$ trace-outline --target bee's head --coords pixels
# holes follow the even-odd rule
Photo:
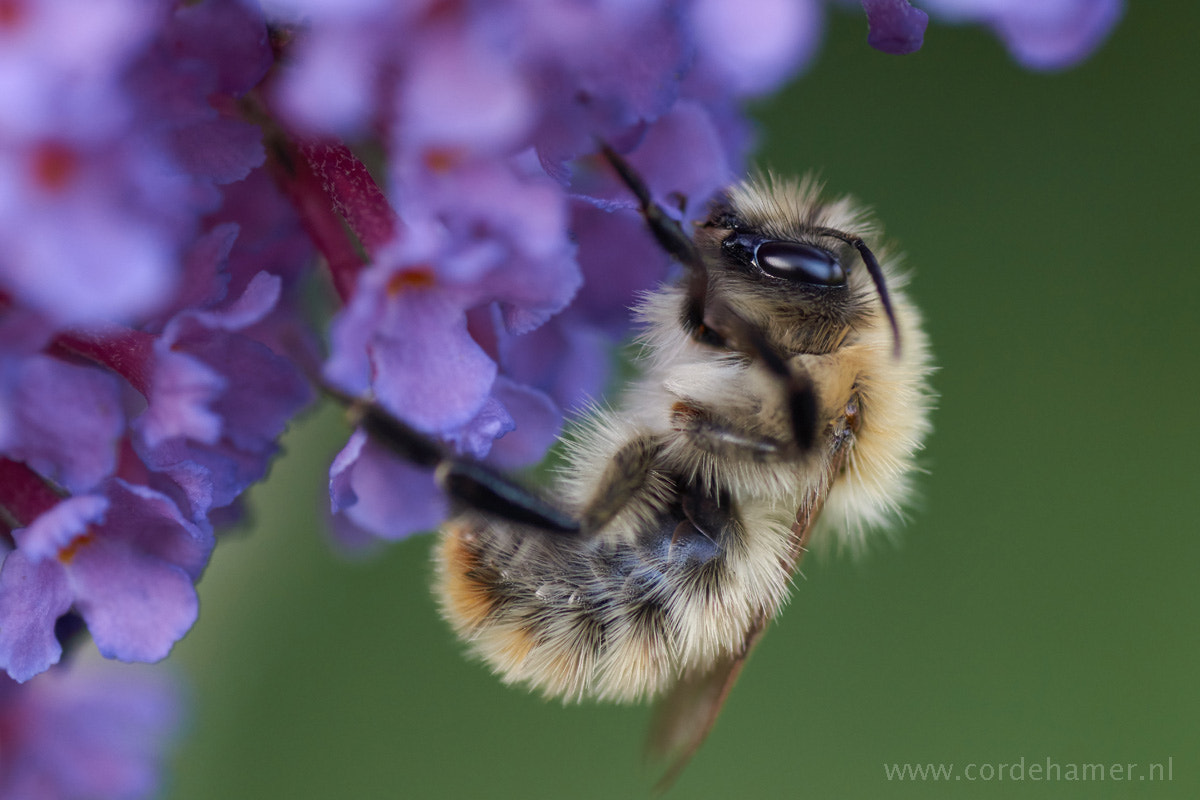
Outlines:
[[[855,229],[870,231],[870,226],[849,201],[821,202],[814,182],[793,183],[761,178],[734,188],[715,202],[707,219],[698,229],[697,242],[704,252],[713,286],[744,315],[785,328],[798,351],[824,352],[833,348],[862,315],[881,309],[888,319],[899,352],[899,334],[883,273],[874,255]],[[872,295],[878,296],[879,305],[872,302]]]

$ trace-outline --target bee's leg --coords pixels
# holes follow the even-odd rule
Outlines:
[[[809,444],[803,445],[796,441],[769,436],[750,430],[732,419],[717,414],[709,409],[680,401],[672,407],[672,420],[674,428],[685,435],[697,449],[728,459],[764,463],[780,462],[793,460],[810,449],[816,432],[811,432]]]
[[[655,463],[663,447],[662,442],[655,438],[642,436],[633,439],[621,447],[609,461],[600,479],[596,484],[598,490],[588,501],[582,513],[582,528],[585,533],[594,533],[610,522],[649,480]]]
[[[400,421],[376,404],[350,398],[349,404],[358,422],[372,439],[415,465],[432,469],[437,482],[455,503],[517,523],[561,534],[574,534],[580,531],[580,522],[533,491],[483,463],[451,453],[443,445]]]
[[[817,432],[817,421],[819,404],[815,386],[809,375],[791,368],[783,356],[765,336],[760,328],[751,324],[724,304],[720,304],[713,312],[733,339],[741,345],[736,349],[762,364],[781,384],[793,438],[794,446],[805,452],[813,446]]]
[[[745,320],[726,304],[718,302],[710,305],[708,273],[703,257],[692,238],[686,235],[681,225],[654,201],[646,184],[627,161],[608,146],[603,144],[602,153],[638,201],[640,210],[649,228],[661,246],[688,270],[686,297],[681,319],[683,326],[695,340],[713,347],[736,351],[762,363],[782,382],[795,440],[803,451],[811,448],[815,435],[817,401],[813,385],[807,376],[795,373],[758,327]]]
[[[683,265],[688,272],[686,300],[681,321],[686,330],[697,340],[715,347],[725,347],[725,338],[705,324],[705,315],[708,298],[708,273],[702,256],[691,237],[686,234],[681,224],[654,200],[646,184],[629,163],[607,145],[602,145],[602,153],[638,201],[640,211],[654,237],[661,247]]]

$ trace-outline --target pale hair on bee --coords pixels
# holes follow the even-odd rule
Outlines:
[[[405,457],[433,468],[457,506],[437,545],[435,593],[445,618],[470,649],[503,679],[555,698],[635,701],[666,695],[652,732],[651,750],[667,761],[665,782],[673,778],[703,741],[752,647],[785,601],[819,515],[826,517],[818,534],[858,550],[868,531],[892,520],[909,499],[916,457],[929,430],[931,356],[919,313],[904,292],[904,280],[887,248],[871,249],[880,232],[865,210],[850,199],[823,200],[817,183],[758,176],[727,191],[690,235],[661,207],[626,161],[607,146],[603,154],[634,195],[657,241],[685,267],[683,279],[642,296],[635,311],[643,328],[638,377],[613,407],[594,411],[577,425],[567,441],[565,467],[545,496],[529,490],[485,466],[455,456],[370,404],[358,408],[368,431]]]

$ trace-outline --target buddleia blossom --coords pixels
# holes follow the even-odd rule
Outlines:
[[[179,726],[179,692],[168,674],[113,669],[83,662],[50,671],[23,686],[0,674],[0,797],[17,800],[83,800],[87,798],[119,798],[126,800],[151,797],[157,793],[163,761]]]
[[[627,190],[596,154],[602,141],[626,155],[659,200],[686,222],[702,215],[712,193],[741,171],[754,136],[741,105],[796,75],[817,51],[827,7],[823,0],[599,0],[493,0],[457,3],[435,0],[204,0],[0,0],[0,449],[0,671],[0,798],[48,795],[129,796],[143,792],[142,749],[105,751],[100,738],[123,742],[118,704],[86,702],[87,681],[56,706],[62,660],[83,629],[103,656],[124,661],[160,661],[197,619],[196,586],[223,526],[238,517],[242,493],[265,475],[287,422],[314,397],[308,376],[343,394],[368,397],[459,454],[511,469],[536,462],[555,439],[566,413],[595,401],[605,389],[612,344],[627,335],[629,303],[668,276],[670,264],[645,230]],[[912,52],[923,43],[928,17],[989,25],[1022,64],[1040,69],[1067,66],[1099,45],[1122,13],[1119,1],[863,0],[870,44],[889,53]],[[392,539],[435,526],[449,508],[429,473],[401,461],[358,431],[332,463],[329,491],[337,527],[351,540]],[[105,759],[130,771],[108,785],[88,783],[78,768]],[[332,320],[313,320],[301,300],[307,290],[325,287]],[[99,716],[93,727],[77,726],[76,706]],[[81,732],[54,745],[50,730]]]
[[[668,262],[648,237],[627,193],[595,158],[598,140],[607,140],[627,151],[655,189],[679,191],[689,217],[740,168],[749,136],[736,100],[778,84],[804,58],[812,36],[803,14],[786,14],[777,37],[734,53],[721,51],[718,31],[730,17],[718,4],[499,2],[479,5],[412,4],[344,7],[311,3],[276,3],[272,7],[312,21],[297,34],[293,62],[281,73],[273,103],[286,124],[319,143],[298,150],[322,176],[338,156],[319,141],[382,128],[388,156],[383,190],[368,193],[352,187],[339,199],[372,260],[367,267],[342,259],[356,274],[344,309],[334,321],[325,376],[349,394],[370,394],[395,414],[467,455],[517,467],[537,460],[557,435],[565,409],[579,408],[605,388],[609,343],[626,331],[628,307],[637,292],[664,279]],[[333,505],[343,520],[389,538],[429,527],[446,509],[429,476],[403,464],[378,463],[391,457],[357,436],[337,460],[331,478]],[[359,43],[348,63],[329,56],[350,38]],[[329,105],[337,114],[314,114]]]
[[[270,180],[255,180],[265,156],[259,128],[235,114],[233,103],[262,79],[272,60],[263,18],[235,1],[182,6],[107,1],[85,4],[15,0],[0,8],[0,97],[9,111],[0,122],[0,285],[0,571],[0,670],[23,682],[61,661],[63,619],[81,620],[103,656],[126,661],[159,661],[188,630],[198,615],[195,587],[213,549],[215,523],[232,518],[241,492],[264,475],[285,423],[313,394],[293,357],[306,351],[292,311],[297,271],[310,251],[290,208]],[[281,234],[295,240],[281,249],[274,244]]]
[[[919,5],[941,20],[948,22],[982,24],[991,28],[1005,45],[1016,61],[1031,69],[1050,70],[1066,68],[1083,60],[1105,41],[1124,13],[1124,0],[921,0]]]

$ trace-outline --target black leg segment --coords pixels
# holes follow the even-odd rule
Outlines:
[[[450,452],[444,445],[399,420],[375,403],[354,399],[351,404],[351,412],[369,436],[402,458],[416,465],[433,469],[437,481],[455,504],[519,524],[558,534],[575,534],[581,530],[577,520],[533,491],[485,464]],[[347,399],[335,392],[339,399]]]

